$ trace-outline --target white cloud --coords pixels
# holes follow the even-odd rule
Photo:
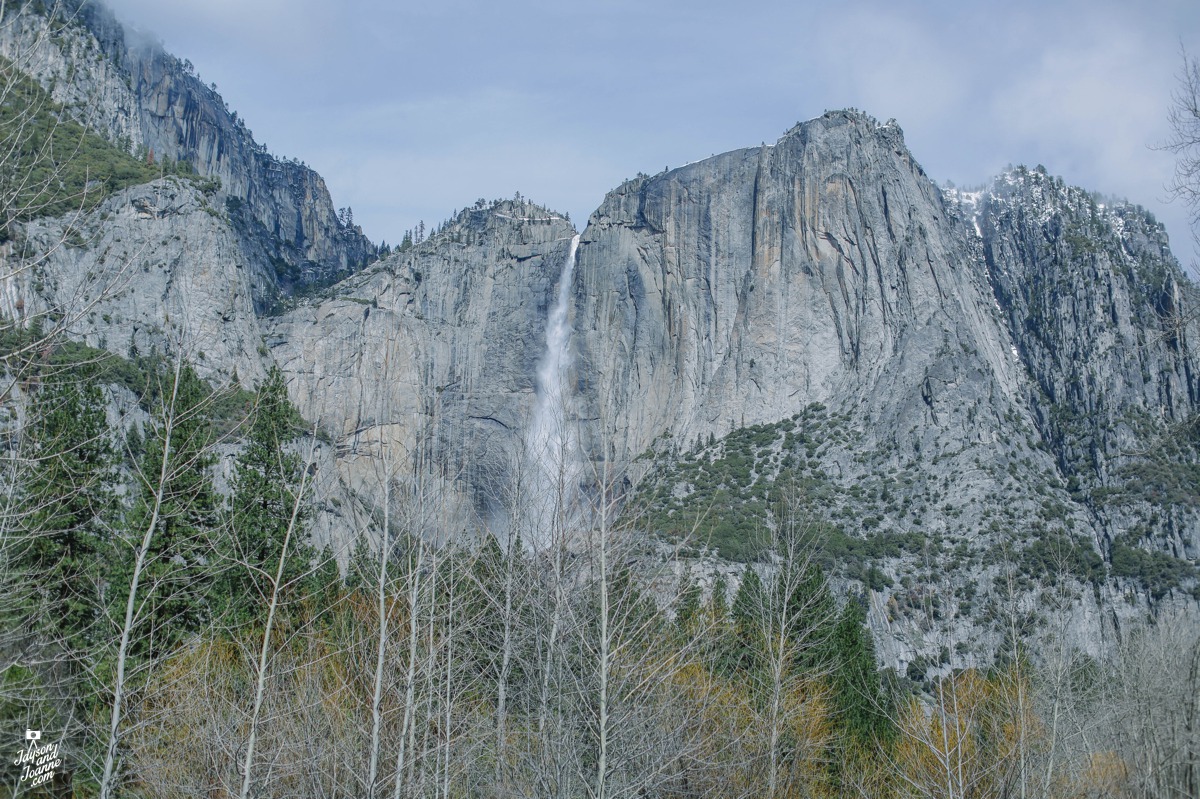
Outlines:
[[[944,119],[963,107],[969,88],[971,65],[964,62],[963,42],[945,38],[944,32],[928,24],[928,19],[912,16],[901,9],[890,7],[860,8],[831,18],[816,43],[821,55],[822,73],[832,81],[837,93],[848,98],[843,104],[858,106],[880,118],[895,117],[904,125]]]
[[[165,37],[169,45],[174,40],[216,40],[250,46],[254,50],[264,50],[284,54],[315,45],[327,40],[329,33],[338,27],[339,4],[309,0],[256,0],[250,3],[243,0],[176,0],[170,4],[150,0],[109,0],[109,4],[122,20],[130,20],[135,27],[153,31]]]

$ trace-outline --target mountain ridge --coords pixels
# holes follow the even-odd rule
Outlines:
[[[254,300],[260,308],[270,307],[278,295],[306,285],[324,283],[362,267],[377,251],[360,229],[338,218],[322,177],[298,161],[271,156],[215,91],[201,82],[188,63],[167,53],[156,43],[141,37],[131,42],[125,28],[104,5],[84,0],[61,0],[47,8],[25,3],[6,10],[0,33],[0,54],[21,65],[80,123],[121,147],[160,161],[187,162],[202,176],[220,178],[222,195],[237,201],[231,211],[247,229],[245,239],[253,260],[268,262],[260,271]]]
[[[889,662],[901,669],[936,645],[900,625],[916,583],[947,582],[942,631],[994,652],[1001,571],[1008,563],[1030,592],[1060,569],[1077,590],[1079,643],[1089,651],[1112,644],[1122,622],[1168,603],[1196,608],[1200,499],[1190,477],[1199,461],[1194,431],[1200,392],[1196,288],[1178,267],[1161,226],[1135,207],[1099,207],[1090,196],[1036,170],[1014,169],[971,197],[937,187],[907,149],[900,126],[845,109],[797,124],[771,145],[741,149],[621,184],[608,193],[582,230],[571,280],[570,398],[561,412],[593,473],[614,465],[622,498],[648,502],[649,533],[669,538],[700,526],[702,542],[744,560],[759,556],[754,536],[783,506],[774,484],[803,486],[805,511],[832,528],[830,571],[870,596],[870,620]],[[512,487],[529,468],[524,434],[536,404],[547,318],[575,229],[566,217],[519,198],[464,209],[431,235],[380,258],[361,232],[339,219],[316,173],[264,154],[213,93],[166,53],[129,50],[117,23],[97,10],[61,27],[19,15],[0,38],[0,54],[37,53],[35,74],[73,109],[88,96],[96,128],[119,140],[123,124],[159,157],[189,161],[222,184],[211,190],[171,177],[115,193],[90,212],[25,225],[28,267],[5,277],[0,309],[8,320],[53,314],[85,297],[66,334],[117,353],[185,351],[205,378],[253,384],[280,365],[293,401],[325,434],[321,540],[343,547],[369,528],[384,456],[399,461],[388,474],[416,484],[434,474],[455,529],[492,530],[511,509]],[[57,247],[75,231],[79,246]]]

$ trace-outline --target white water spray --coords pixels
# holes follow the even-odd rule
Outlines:
[[[570,343],[572,331],[570,320],[572,277],[580,237],[577,233],[572,239],[561,271],[556,302],[548,316],[545,336],[546,349],[537,372],[537,401],[526,441],[526,449],[536,473],[532,482],[533,495],[526,504],[530,511],[539,543],[546,543],[551,525],[557,520],[564,521],[572,514],[578,477],[577,440],[568,419],[569,396],[568,375],[571,364]]]

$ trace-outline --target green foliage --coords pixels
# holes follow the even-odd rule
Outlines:
[[[30,465],[22,493],[23,519],[31,534],[32,545],[25,551],[20,566],[40,587],[39,618],[72,646],[83,647],[95,633],[102,577],[101,568],[117,506],[114,490],[117,456],[106,421],[104,397],[98,386],[60,377],[42,385],[36,396],[28,429]]]
[[[159,387],[157,377],[162,367],[162,360],[156,356],[146,357],[122,358],[106,351],[58,336],[47,337],[38,322],[28,328],[0,323],[0,357],[10,369],[29,378],[74,380],[92,383],[111,383],[123,386],[144,399],[147,409],[158,399],[156,392]]]
[[[928,542],[927,537],[915,531],[899,533],[873,533],[860,538],[848,535],[837,525],[822,525],[819,534],[815,537],[819,544],[819,561],[828,569],[838,564],[848,562],[859,563],[873,559],[898,558],[905,554],[916,554],[921,552]]]
[[[372,584],[377,578],[377,568],[375,556],[370,547],[365,536],[360,532],[355,539],[355,543],[352,549],[343,583],[347,589],[369,591]]]
[[[190,165],[154,163],[150,158],[137,159],[71,120],[64,110],[34,81],[20,72],[6,59],[0,59],[0,84],[9,88],[0,99],[0,150],[5,156],[0,175],[0,242],[11,236],[10,222],[46,216],[59,216],[75,210],[89,210],[114,191],[153,180],[167,174],[193,175]]]
[[[784,617],[794,630],[795,644],[794,665],[798,671],[820,671],[826,669],[833,658],[834,628],[837,616],[836,609],[823,569],[813,561],[797,565],[798,573],[788,576],[783,568],[777,576],[776,596],[784,599]]]
[[[823,671],[830,661],[836,612],[824,573],[817,564],[809,562],[794,565],[795,572],[780,567],[770,588],[764,584],[755,569],[747,567],[733,604],[731,630],[721,645],[719,663],[726,674],[741,672],[761,680],[769,651],[781,634],[784,639],[791,671],[798,674]]]
[[[730,610],[728,599],[728,586],[724,574],[718,574],[714,581],[709,603],[711,617],[719,623],[724,621],[728,618]]]
[[[1200,570],[1189,562],[1161,552],[1152,552],[1141,549],[1127,535],[1113,540],[1111,555],[1112,572],[1116,576],[1138,580],[1156,599],[1165,596],[1168,592],[1200,577]]]
[[[690,574],[685,571],[681,576],[674,609],[675,613],[675,622],[681,631],[689,631],[698,620],[701,609],[701,593],[700,586],[691,578]]]
[[[1068,574],[1083,582],[1102,583],[1107,576],[1102,558],[1088,542],[1058,529],[1049,529],[1037,524],[1034,534],[1034,540],[1020,553],[1021,572],[1031,577],[1044,580],[1053,586],[1060,574]]]
[[[212,425],[212,431],[215,438],[220,439],[243,432],[247,420],[252,419],[255,411],[256,396],[255,392],[243,389],[236,385],[233,385],[221,390],[213,391],[208,412]],[[297,412],[293,419],[294,429],[303,429],[304,425]]]
[[[1139,462],[1124,467],[1117,472],[1124,482],[1120,489],[1121,495],[1128,498],[1144,499],[1160,506],[1179,505],[1200,509],[1200,463],[1184,457],[1178,451],[1179,445],[1156,450]],[[1189,447],[1194,454],[1196,448]]]
[[[336,555],[330,546],[326,545],[316,556],[316,563],[305,582],[306,599],[315,609],[317,613],[337,605],[344,589],[343,578]]]
[[[833,447],[854,447],[862,433],[849,427],[850,416],[830,413],[824,405],[815,402],[788,420],[736,429],[720,440],[697,437],[693,450],[680,455],[670,444],[657,446],[641,457],[654,460],[654,468],[641,484],[634,500],[651,532],[670,539],[687,539],[716,550],[724,558],[748,563],[762,557],[781,512],[785,495],[802,504],[804,511],[819,520],[819,530],[812,536],[817,560],[827,571],[839,573],[879,590],[891,585],[888,576],[870,561],[919,554],[932,543],[926,534],[904,528],[901,521],[910,508],[912,478],[890,472],[845,486],[824,473],[821,458]],[[877,459],[891,456],[887,446],[871,454]],[[867,453],[855,458],[866,464]]]
[[[773,487],[782,480],[799,485],[800,491],[816,503],[830,494],[832,488],[823,474],[807,468],[807,458],[813,457],[829,441],[835,440],[840,434],[826,429],[842,423],[842,417],[829,417],[824,406],[816,402],[794,418],[771,424],[755,425],[734,430],[718,443],[712,436],[706,446],[697,441],[697,451],[679,459],[658,457],[658,470],[641,485],[636,501],[645,509],[649,529],[668,538],[694,537],[730,560],[748,562],[760,557],[768,541],[762,523],[776,514],[778,499]],[[830,432],[822,442],[815,438],[819,432]],[[805,458],[805,466],[796,466],[798,458]],[[685,485],[688,490],[682,493],[676,489]]]
[[[833,668],[830,679],[833,689],[833,697],[841,721],[848,733],[860,743],[867,744],[877,740],[889,739],[895,734],[894,710],[884,689],[876,663],[874,643],[866,623],[865,608],[860,598],[851,597],[839,617],[832,638]]]
[[[732,625],[719,643],[718,669],[728,677],[739,673],[758,675],[763,667],[762,661],[761,620],[762,609],[766,606],[765,589],[759,576],[753,568],[747,567],[743,573],[742,580],[732,605]]]
[[[315,554],[307,540],[305,529],[312,512],[301,496],[303,476],[300,456],[285,449],[300,425],[300,416],[288,398],[283,373],[275,366],[259,388],[246,443],[236,462],[230,516],[230,533],[223,554],[229,565],[223,570],[215,599],[220,615],[233,625],[253,622],[263,610],[278,573],[287,594],[293,595],[302,587],[296,582],[308,572]]]
[[[460,556],[469,561],[463,566],[470,574],[455,600],[459,613],[473,621],[466,646],[459,650],[459,662],[470,664],[473,671],[491,682],[498,679],[503,668],[502,653],[505,643],[504,615],[507,589],[511,605],[510,613],[519,613],[524,607],[523,597],[532,578],[526,567],[523,550],[519,548],[506,553],[495,537],[489,535],[471,556],[464,550]],[[509,661],[508,679],[520,679],[526,666]],[[411,548],[416,543],[406,539],[404,546]],[[406,559],[400,564],[407,568],[408,564]]]
[[[139,490],[126,520],[127,540],[114,542],[112,581],[109,594],[116,606],[113,617],[122,619],[132,580],[134,558],[148,529],[151,533],[138,592],[140,615],[150,632],[134,638],[134,657],[153,657],[168,651],[202,626],[209,616],[207,597],[212,580],[210,538],[219,527],[219,504],[209,473],[214,460],[210,450],[212,425],[207,413],[210,390],[188,365],[165,377],[169,382],[160,389],[161,403],[155,410],[147,436],[138,476]]]
[[[91,385],[110,383],[124,387],[138,397],[142,408],[150,412],[161,403],[163,384],[170,379],[164,371],[168,364],[159,354],[140,355],[124,358],[107,351],[57,336],[46,338],[38,324],[28,328],[0,325],[0,358],[10,369],[31,379],[48,380],[78,381]],[[234,434],[251,414],[256,395],[235,385],[221,390],[214,390],[204,383],[206,397],[205,416],[211,427],[212,436],[218,439]],[[292,418],[297,430],[304,426],[296,414]]]

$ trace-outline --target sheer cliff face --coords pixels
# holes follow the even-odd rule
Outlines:
[[[733,429],[803,418],[813,402],[842,415],[840,426],[786,427],[811,440],[800,476],[825,513],[853,533],[919,535],[945,575],[945,593],[988,596],[1007,563],[1025,578],[1052,579],[1057,569],[1095,587],[1082,595],[1070,635],[1092,652],[1130,602],[1109,616],[1122,591],[1189,602],[1200,554],[1195,423],[1200,397],[1196,292],[1171,257],[1163,230],[1142,210],[1126,205],[1101,208],[1084,192],[1038,172],[1016,169],[983,191],[942,193],[910,157],[898,129],[853,112],[834,112],[797,127],[772,146],[734,152],[623,185],[608,196],[583,233],[575,282],[578,388],[585,444],[592,458],[613,457],[678,500],[662,512],[679,513],[714,500],[699,484],[721,480],[722,503],[750,500],[727,476],[748,468],[749,481],[784,475],[786,436],[762,430],[748,460],[722,473],[719,463],[732,449],[719,440]],[[962,641],[980,632],[966,602],[950,624]],[[900,556],[880,561],[895,579],[922,567]],[[1157,568],[1192,576],[1154,582]],[[881,631],[889,613],[877,604],[872,619]],[[717,465],[702,478],[688,462]]]
[[[115,193],[90,213],[35,221],[25,225],[20,251],[30,257],[12,259],[14,267],[0,278],[0,319],[36,318],[63,326],[67,335],[120,355],[182,352],[205,378],[222,384],[236,375],[251,384],[266,375],[261,335],[250,290],[250,268],[236,231],[211,205],[212,197],[197,189],[192,181],[171,177]]]
[[[622,186],[607,197],[584,231],[576,279],[577,328],[582,334],[580,380],[603,435],[620,437],[626,454],[638,455],[666,430],[684,440],[789,416],[815,401],[853,411],[882,426],[919,422],[918,438],[949,427],[980,441],[1004,428],[997,417],[1016,413],[1024,423],[1041,419],[1052,405],[1068,405],[1077,415],[1111,420],[1134,408],[1164,420],[1183,421],[1197,410],[1197,380],[1192,290],[1169,253],[1164,232],[1142,211],[1126,206],[1099,209],[1084,192],[1035,172],[1019,170],[974,195],[945,198],[908,154],[899,129],[850,112],[834,112],[795,128],[773,146],[734,152]]]
[[[360,268],[375,250],[358,229],[345,226],[337,217],[322,176],[296,162],[277,159],[255,143],[243,124],[227,109],[219,96],[182,68],[176,59],[154,48],[126,49],[142,142],[159,157],[192,163],[201,174],[220,178],[223,191],[241,201],[236,212],[253,235],[261,241],[269,257],[279,259],[294,267],[289,283],[304,284],[328,279]]]
[[[832,112],[792,129],[773,145],[741,150],[624,184],[610,193],[582,233],[569,289],[572,363],[564,422],[574,426],[585,457],[614,462],[628,496],[653,483],[684,505],[710,502],[680,469],[684,460],[714,464],[733,451],[726,434],[751,425],[791,425],[758,432],[739,474],[769,483],[791,468],[850,537],[919,537],[923,553],[878,556],[889,581],[943,567],[952,589],[994,584],[1011,556],[1039,580],[1060,565],[1095,589],[1082,597],[1074,634],[1091,648],[1118,612],[1142,612],[1144,597],[1191,597],[1200,553],[1199,301],[1169,252],[1164,232],[1140,208],[1104,205],[1040,172],[1017,169],[978,192],[939,191],[907,152],[900,129],[854,112]],[[358,231],[339,224],[319,175],[265,154],[214,93],[157,48],[131,47],[111,16],[84,8],[76,23],[55,27],[33,13],[7,17],[0,29],[0,55],[20,58],[72,113],[94,129],[221,177],[222,189],[176,177],[119,192],[76,220],[35,220],[24,228],[22,254],[6,243],[0,317],[53,311],[71,335],[116,352],[183,349],[205,377],[252,382],[280,363],[297,406],[334,444],[325,453],[323,497],[342,496],[347,515],[323,514],[324,537],[349,539],[368,526],[384,479],[405,486],[435,474],[434,495],[457,531],[502,518],[521,474],[550,313],[574,229],[561,217],[528,202],[506,201],[464,211],[423,243],[335,282],[371,250]],[[281,292],[326,283],[275,317],[261,314]],[[875,592],[874,624],[883,625],[882,603],[905,600],[890,581]],[[722,479],[722,512],[740,502],[728,473]]]
[[[1054,408],[1085,421],[1098,436],[1096,453],[1113,452],[1132,413],[1178,423],[1190,418],[1200,400],[1194,345],[1197,335],[1194,288],[1183,279],[1171,255],[1165,234],[1143,211],[1126,206],[1107,208],[1082,191],[1036,171],[1005,175],[981,200],[978,214],[989,277],[1033,383],[1030,403],[1048,420]],[[1067,432],[1047,423],[1048,436]]]
[[[743,426],[785,418],[814,402],[859,411],[911,443],[939,427],[967,431],[960,417],[978,406],[1001,416],[1018,394],[1018,369],[968,226],[945,210],[941,194],[909,156],[897,126],[878,126],[858,115],[837,113],[797,127],[773,146],[727,154],[658,176],[632,181],[608,196],[585,230],[579,256],[579,329],[586,330],[585,372],[594,375],[596,412],[606,435],[618,435],[626,454],[637,455],[665,430],[686,441]]]
[[[1197,413],[1200,409],[1200,295],[1172,258],[1165,233],[1146,211],[1126,205],[1104,206],[1087,193],[1037,171],[1020,170],[1002,177],[979,201],[975,210],[984,246],[985,267],[1028,377],[1024,392],[1043,446],[1054,455],[1059,474],[1078,490],[1073,497],[1085,504],[1106,553],[1132,542],[1195,562],[1200,556],[1200,526],[1196,477]]]
[[[255,142],[250,132],[213,89],[204,85],[186,64],[148,41],[130,41],[125,30],[101,4],[71,0],[59,3],[59,16],[52,20],[31,4],[8,10],[0,29],[0,54],[27,69],[77,120],[114,142],[152,151],[156,160],[189,161],[201,175],[220,177],[223,194],[235,199],[229,209],[241,227],[250,260],[286,265],[286,269],[261,268],[255,282],[255,297],[261,307],[270,304],[280,290],[329,280],[361,267],[375,250],[358,228],[345,226],[337,217],[322,177],[298,162],[277,159]]]
[[[336,287],[331,298],[302,306],[268,323],[268,342],[273,356],[291,377],[290,391],[303,413],[336,435],[354,484],[376,482],[380,457],[393,457],[397,475],[434,471],[447,476],[470,509],[487,517],[499,512],[512,489],[533,404],[536,368],[545,350],[545,321],[574,231],[569,222],[547,210],[527,203],[504,202],[463,212],[432,237],[407,253],[398,253]]]

